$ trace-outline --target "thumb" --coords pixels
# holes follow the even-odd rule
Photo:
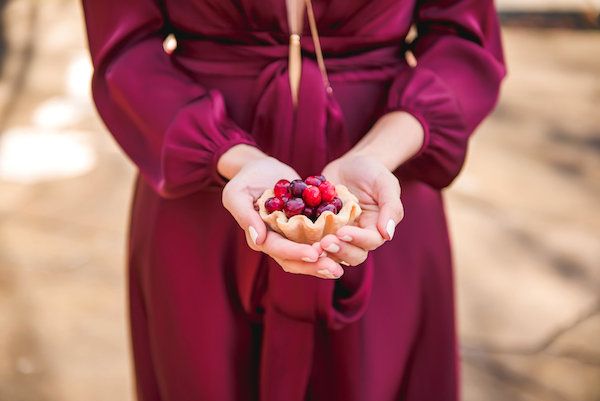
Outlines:
[[[378,182],[376,188],[376,198],[379,208],[379,214],[377,224],[377,228],[383,238],[390,240],[393,238],[396,225],[401,221],[404,216],[404,209],[400,197],[400,186],[397,178],[392,173],[384,174]]]

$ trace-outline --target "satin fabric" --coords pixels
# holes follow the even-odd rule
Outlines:
[[[83,1],[94,73],[92,86],[95,104],[110,132],[139,170],[131,216],[129,244],[130,316],[138,395],[140,400],[264,400],[452,400],[458,398],[450,248],[440,190],[451,183],[464,163],[469,136],[495,103],[500,82],[505,73],[496,15],[489,1],[433,1],[313,2],[333,94],[326,93],[309,36],[303,38],[302,76],[297,109],[292,106],[287,69],[287,33],[284,2],[174,1],[137,0]],[[395,171],[401,181],[407,217],[398,227],[394,240],[377,250],[359,267],[346,269],[343,279],[332,281],[284,273],[271,259],[247,249],[242,232],[221,205],[219,191],[226,182],[216,171],[216,161],[229,147],[242,143],[256,146],[295,168],[301,176],[319,173],[326,163],[344,154],[383,113],[405,109],[422,123],[426,136],[420,151]],[[411,23],[416,23],[420,38],[410,46],[419,63],[414,69],[406,64],[404,39]],[[168,32],[177,36],[178,48],[170,55],[163,50],[162,41]]]

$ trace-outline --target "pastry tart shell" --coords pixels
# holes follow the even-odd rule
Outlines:
[[[330,211],[325,211],[319,216],[315,222],[311,221],[307,216],[301,215],[292,216],[289,220],[283,211],[275,211],[269,214],[266,210],[265,205],[266,200],[274,196],[274,191],[271,189],[267,189],[256,202],[259,208],[259,213],[264,222],[273,230],[285,236],[286,238],[295,242],[309,244],[319,241],[326,235],[335,233],[340,228],[346,225],[352,225],[362,212],[357,199],[344,185],[335,185],[336,191],[343,205],[341,210],[336,214]]]

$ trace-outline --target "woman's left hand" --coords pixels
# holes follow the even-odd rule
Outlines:
[[[365,261],[369,251],[376,249],[386,241],[392,239],[396,225],[402,220],[404,213],[400,197],[401,190],[398,179],[381,162],[370,156],[348,154],[338,159],[333,161],[325,167],[322,173],[328,180],[335,184],[344,184],[358,199],[363,212],[356,221],[354,226],[350,225],[340,228],[336,233],[325,236],[320,242],[321,247],[326,251],[328,256],[342,264],[355,266]]]

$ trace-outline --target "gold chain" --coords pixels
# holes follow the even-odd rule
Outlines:
[[[311,33],[312,38],[316,53],[317,61],[319,68],[321,72],[326,90],[328,93],[332,93],[333,89],[331,87],[323,57],[317,27],[315,20],[312,4],[311,0],[305,0]]]

